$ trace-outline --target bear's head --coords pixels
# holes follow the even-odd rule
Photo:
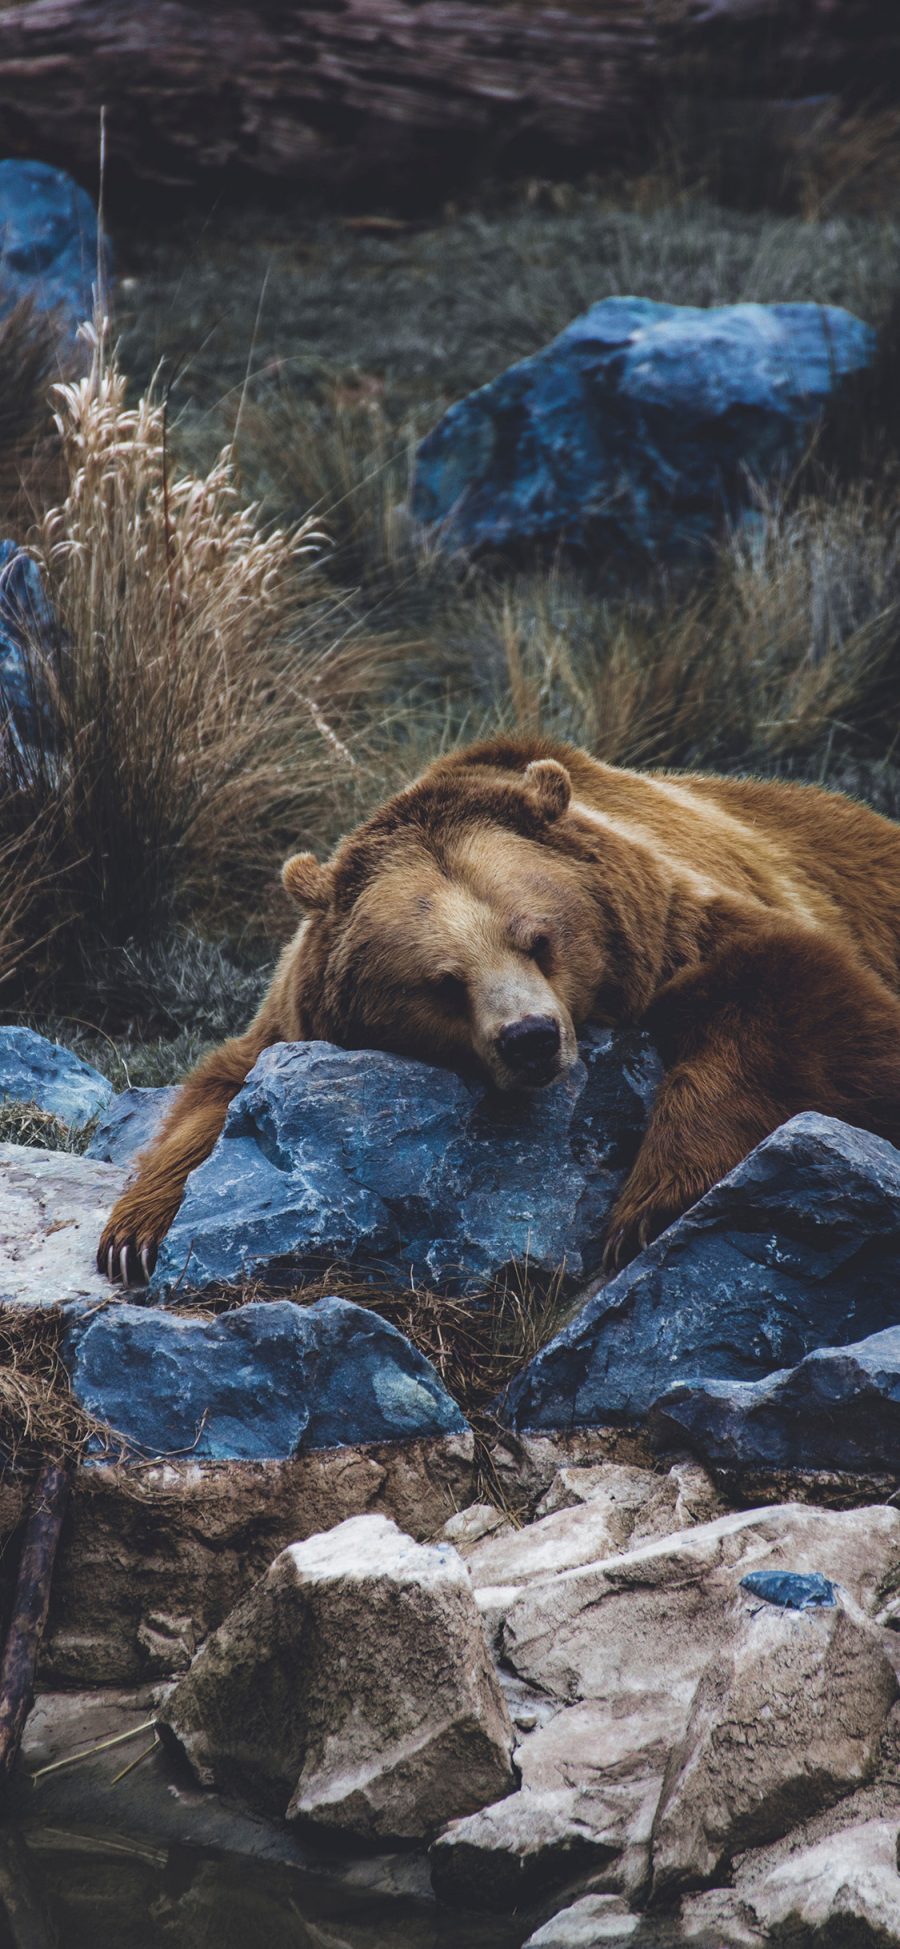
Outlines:
[[[284,884],[307,915],[295,963],[297,1012],[307,1034],[349,1047],[374,1047],[485,1074],[501,1089],[542,1087],[563,1073],[577,1058],[576,1027],[595,1012],[601,915],[595,881],[575,819],[567,817],[572,787],[565,763],[497,744],[439,761],[343,842],[325,866],[309,854],[298,854],[284,866]]]

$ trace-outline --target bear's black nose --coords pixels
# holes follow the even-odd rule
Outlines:
[[[537,1072],[547,1068],[559,1051],[561,1038],[558,1021],[550,1017],[531,1015],[503,1027],[497,1037],[497,1047],[504,1061],[513,1069],[525,1075],[530,1071]]]

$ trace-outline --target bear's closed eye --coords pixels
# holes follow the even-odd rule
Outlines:
[[[465,982],[460,977],[448,972],[438,976],[432,985],[433,995],[446,1010],[454,1012],[462,1012],[468,1005],[468,996]]]

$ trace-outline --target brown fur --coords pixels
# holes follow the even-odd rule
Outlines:
[[[214,1052],[192,1075],[103,1232],[99,1263],[127,1279],[149,1264],[178,1207],[187,1173],[209,1153],[222,1127],[228,1103],[263,1048],[280,1040],[323,1038],[348,1046],[372,1046],[486,1072],[503,1088],[521,1083],[505,1053],[510,1023],[553,1022],[560,1034],[556,1073],[574,1059],[576,1030],[588,1021],[647,1024],[667,1067],[642,1147],[613,1217],[607,1259],[616,1265],[642,1246],[782,1121],[803,1109],[815,1109],[900,1139],[900,829],[861,806],[812,786],[617,770],[557,743],[499,739],[440,760],[341,844],[327,866],[300,854],[285,867],[285,885],[308,911],[248,1032]]]

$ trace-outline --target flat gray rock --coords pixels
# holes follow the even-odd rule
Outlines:
[[[778,1129],[617,1277],[594,1290],[574,1318],[526,1367],[509,1389],[502,1413],[515,1429],[566,1429],[641,1419],[658,1399],[680,1383],[752,1381],[793,1366],[817,1348],[846,1345],[900,1323],[900,1151],[873,1135],[815,1113],[804,1113]]]
[[[254,1460],[287,1458],[309,1450],[396,1440],[411,1440],[464,1432],[468,1425],[426,1359],[393,1327],[374,1313],[334,1296],[304,1307],[286,1301],[244,1306],[219,1316],[191,1317],[123,1303],[70,1327],[62,1347],[76,1400],[150,1457],[184,1455],[200,1460]]]
[[[27,1027],[0,1026],[0,1101],[31,1103],[57,1117],[72,1129],[80,1130],[105,1108],[114,1094],[108,1078],[63,1046],[52,1042]]]
[[[30,1307],[52,1306],[63,1302],[111,1300],[114,1290],[96,1268],[97,1243],[107,1217],[127,1178],[121,1168],[68,1153],[14,1145],[0,1145],[0,1304]]]
[[[444,1069],[372,1051],[344,1051],[326,1043],[280,1044],[264,1052],[230,1109],[224,1132],[210,1158],[191,1175],[180,1210],[162,1246],[151,1288],[158,1295],[258,1276],[277,1283],[304,1269],[336,1263],[448,1290],[475,1291],[510,1266],[527,1262],[531,1272],[551,1276],[564,1265],[570,1282],[581,1278],[599,1265],[606,1222],[619,1185],[637,1149],[660,1072],[651,1047],[643,1035],[595,1031],[584,1039],[579,1063],[562,1082],[534,1095],[499,1096]]]
[[[127,1089],[114,1097],[100,1119],[85,1152],[86,1156],[125,1166],[132,1166],[138,1154],[150,1141],[168,1113],[178,1094],[178,1088],[136,1088]]]

